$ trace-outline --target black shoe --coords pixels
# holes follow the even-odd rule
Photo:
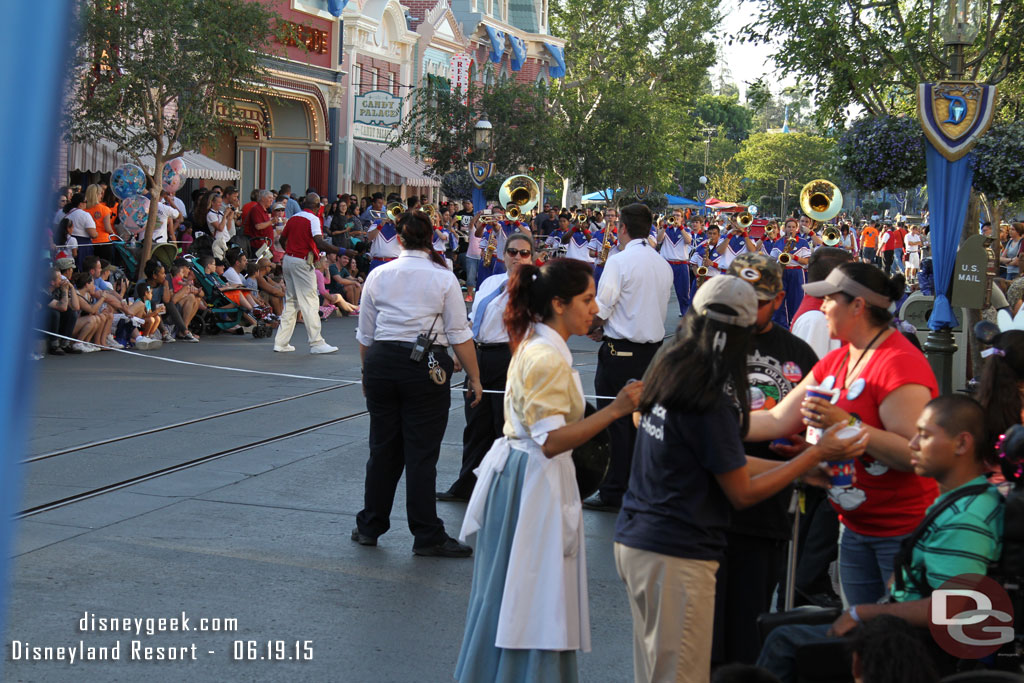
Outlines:
[[[437,501],[452,502],[468,502],[469,498],[449,491],[440,491],[436,492],[435,497]]]
[[[621,507],[621,501],[614,503],[606,500],[599,494],[597,494],[582,502],[583,507],[591,510],[613,512],[618,512]]]
[[[351,539],[361,545],[366,546],[377,546],[377,538],[360,533],[358,527],[352,530]]]
[[[62,347],[64,354],[70,354],[76,355],[84,353],[80,349],[71,344]]]
[[[454,538],[448,537],[444,542],[438,545],[422,547],[418,548],[414,546],[413,551],[415,555],[431,557],[461,558],[470,557],[473,551],[471,547],[461,543]]]
[[[66,355],[65,350],[58,346],[53,346],[49,348],[48,353],[51,355],[55,355],[59,356]]]

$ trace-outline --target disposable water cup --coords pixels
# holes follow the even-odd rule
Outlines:
[[[831,485],[834,487],[845,488],[852,486],[855,467],[855,459],[847,459],[838,461],[828,461],[831,475]],[[859,426],[850,425],[841,429],[836,433],[836,437],[840,439],[847,440],[860,434],[862,430]]]

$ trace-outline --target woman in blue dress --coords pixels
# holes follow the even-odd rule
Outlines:
[[[571,335],[587,335],[597,310],[591,267],[580,260],[556,259],[541,267],[522,265],[511,277],[505,319],[513,351],[504,403],[505,417],[504,436],[496,441],[477,470],[478,480],[468,507],[460,538],[476,537],[473,583],[467,613],[467,624],[454,678],[465,683],[530,681],[536,683],[577,681],[576,650],[590,650],[590,637],[582,509],[571,452],[619,418],[631,414],[642,390],[640,381],[626,386],[611,404],[585,419],[582,387],[566,342]]]

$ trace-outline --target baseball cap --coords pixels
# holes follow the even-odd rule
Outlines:
[[[280,210],[285,210],[286,208],[285,204],[279,202],[274,204],[273,204],[271,208],[271,211]]]
[[[61,271],[74,268],[75,263],[74,258],[64,257],[56,260],[55,264],[57,269]]]
[[[712,277],[698,288],[692,303],[693,310],[698,314],[720,322],[741,327],[749,327],[755,324],[757,316],[757,298],[754,288],[744,280],[731,275],[721,275]],[[708,309],[711,304],[718,304],[733,310],[732,314]]]
[[[772,299],[783,290],[782,279],[782,269],[777,261],[763,254],[746,252],[735,257],[729,267],[728,274],[739,278],[750,284],[754,288],[757,298],[762,301]]]
[[[868,304],[888,310],[894,304],[890,298],[863,285],[847,275],[838,267],[833,269],[825,280],[803,285],[804,292],[811,296],[820,298],[842,292],[850,296],[863,298]]]

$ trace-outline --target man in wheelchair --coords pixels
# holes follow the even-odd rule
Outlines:
[[[783,683],[803,680],[807,651],[801,652],[798,670],[798,650],[807,645],[845,636],[862,624],[884,615],[899,617],[913,626],[923,629],[922,635],[931,640],[928,631],[932,592],[950,579],[965,574],[984,575],[1001,554],[1004,519],[1004,499],[996,487],[988,483],[986,475],[991,469],[984,456],[989,449],[982,407],[972,399],[959,394],[937,397],[929,403],[917,421],[917,433],[910,443],[913,467],[918,475],[937,479],[940,494],[917,529],[905,540],[896,560],[889,601],[884,603],[853,605],[830,624],[789,624],[776,627],[766,637],[757,665],[774,673]],[[835,674],[819,669],[820,680],[842,680],[842,667],[849,677],[848,660],[831,649],[832,655],[820,658],[812,657],[816,669],[836,668]]]

